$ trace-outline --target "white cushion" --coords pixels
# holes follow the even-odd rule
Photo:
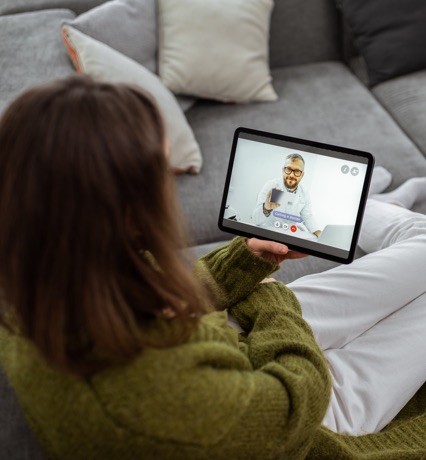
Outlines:
[[[176,94],[184,94],[230,102],[271,101],[276,100],[277,96],[272,86],[268,60],[269,50],[269,24],[273,4],[273,0],[158,0],[159,8],[159,75],[165,85]]]
[[[68,25],[63,25],[62,30],[62,35],[72,61],[77,71],[88,74],[98,79],[114,83],[124,83],[137,85],[154,97],[162,114],[165,124],[170,147],[171,165],[175,173],[189,172],[199,173],[202,163],[201,151],[185,116],[172,93],[163,85],[157,76],[141,65],[108,46],[88,36]]]

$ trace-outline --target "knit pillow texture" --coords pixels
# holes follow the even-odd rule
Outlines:
[[[166,88],[155,74],[135,61],[107,45],[81,32],[72,26],[64,24],[62,28],[62,37],[72,62],[77,72],[88,74],[99,80],[115,83],[125,83],[138,86],[151,95],[156,101],[164,120],[168,140],[170,148],[170,162],[173,170],[176,174],[185,173],[198,173],[202,165],[202,156],[199,146],[182,110],[173,94]]]

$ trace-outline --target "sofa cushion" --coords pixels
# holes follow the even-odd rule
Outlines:
[[[202,163],[201,152],[190,127],[174,96],[161,82],[157,76],[131,59],[106,45],[84,34],[70,26],[64,24],[62,28],[64,40],[71,58],[78,72],[85,73],[101,80],[137,85],[152,95],[157,103],[164,120],[170,147],[170,162],[175,173],[181,173],[186,172],[199,173]]]
[[[88,11],[67,23],[83,33],[111,47],[146,67],[152,72],[156,72],[157,32],[156,0],[113,0],[105,3]]]
[[[3,371],[0,366],[0,458],[10,460],[45,460],[46,458],[39,445],[32,433],[26,420],[13,390],[10,386]]]
[[[159,0],[159,74],[165,85],[177,94],[186,94],[228,102],[271,101],[277,97],[273,89],[268,64],[268,44],[270,15],[273,4],[272,0],[203,0]]]
[[[107,45],[139,63],[154,73],[157,73],[157,0],[112,0],[104,3],[80,15],[73,20],[64,22],[81,32]],[[177,96],[177,100],[183,111],[188,110],[195,102],[197,98],[186,96]]]
[[[374,1],[362,0],[338,0],[343,14],[353,34],[355,43],[359,53],[365,58],[369,77],[369,82],[371,86],[398,76],[404,75],[411,72],[426,68],[426,3],[422,0],[378,0]]]
[[[92,8],[109,0],[1,0],[0,9],[0,15],[10,14],[14,14],[33,11],[58,8],[61,9],[71,9],[75,14],[80,14]]]
[[[336,62],[328,62],[276,69],[272,72],[279,100],[273,103],[261,103],[242,106],[237,105],[227,106],[210,101],[200,101],[186,114],[203,152],[204,164],[202,175],[189,178],[181,175],[176,179],[183,210],[189,221],[196,243],[202,244],[229,239],[230,235],[219,231],[217,223],[234,129],[241,126],[270,131],[372,152],[377,162],[393,172],[392,189],[413,175],[426,175],[426,162],[417,148],[402,131],[392,118],[370,93],[344,65]],[[426,212],[426,202],[417,208]],[[257,191],[247,191],[255,196]],[[403,157],[404,168],[400,168]]]
[[[389,111],[397,122],[426,156],[426,132],[425,125],[426,103],[426,69],[404,76],[387,81],[378,85],[373,88],[373,93],[384,107]]]
[[[73,70],[61,41],[60,25],[63,20],[75,18],[75,14],[69,10],[61,9],[47,10],[14,15],[0,16],[0,51],[2,71],[0,73],[0,112],[22,91],[35,84],[49,80],[66,76],[71,74]]]

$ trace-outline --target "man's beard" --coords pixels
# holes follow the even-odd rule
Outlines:
[[[297,188],[298,182],[298,181],[294,179],[293,179],[290,184],[288,180],[284,178],[284,184],[288,189],[293,190],[296,188]]]

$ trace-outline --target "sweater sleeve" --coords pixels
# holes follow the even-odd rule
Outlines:
[[[247,332],[247,341],[244,353],[229,341],[214,335],[212,326],[203,323],[191,342],[186,345],[185,352],[191,354],[191,368],[185,372],[179,371],[180,385],[191,390],[184,392],[187,400],[182,404],[183,394],[173,395],[169,375],[165,386],[156,384],[156,388],[163,388],[162,400],[169,394],[168,406],[171,414],[180,414],[177,418],[182,424],[182,434],[178,435],[181,442],[184,438],[184,433],[191,433],[189,441],[198,452],[204,452],[206,458],[259,459],[288,458],[294,460],[305,458],[320,427],[329,403],[331,384],[326,359],[317,344],[308,325],[302,318],[299,306],[292,292],[280,282],[257,284],[251,294],[230,309]],[[183,367],[187,358],[183,356],[173,358],[171,365]],[[170,420],[169,432],[176,429],[176,419]],[[224,325],[221,330],[223,334],[235,333]],[[198,454],[191,453],[185,458],[205,458]],[[163,428],[168,423],[164,416],[161,421]]]
[[[196,275],[209,289],[213,293],[213,297],[218,300],[220,307],[225,308],[229,307],[246,298],[255,288],[257,284],[279,268],[278,264],[270,263],[252,253],[248,248],[244,238],[237,237],[228,244],[220,247],[212,251],[200,259],[196,265],[195,270]]]
[[[309,325],[302,318],[300,306],[292,291],[280,282],[259,284],[250,296],[230,309],[231,313],[237,320],[247,334],[247,354],[255,372],[256,394],[252,402],[252,408],[258,407],[257,397],[262,401],[263,408],[275,413],[279,403],[282,416],[282,435],[286,440],[285,452],[299,456],[302,450],[301,443],[305,442],[308,448],[309,432],[311,436],[320,426],[328,406],[331,387],[331,381],[326,360],[314,337]],[[277,392],[274,398],[262,394],[268,386],[266,376],[273,377],[275,384],[281,385],[281,392]]]

